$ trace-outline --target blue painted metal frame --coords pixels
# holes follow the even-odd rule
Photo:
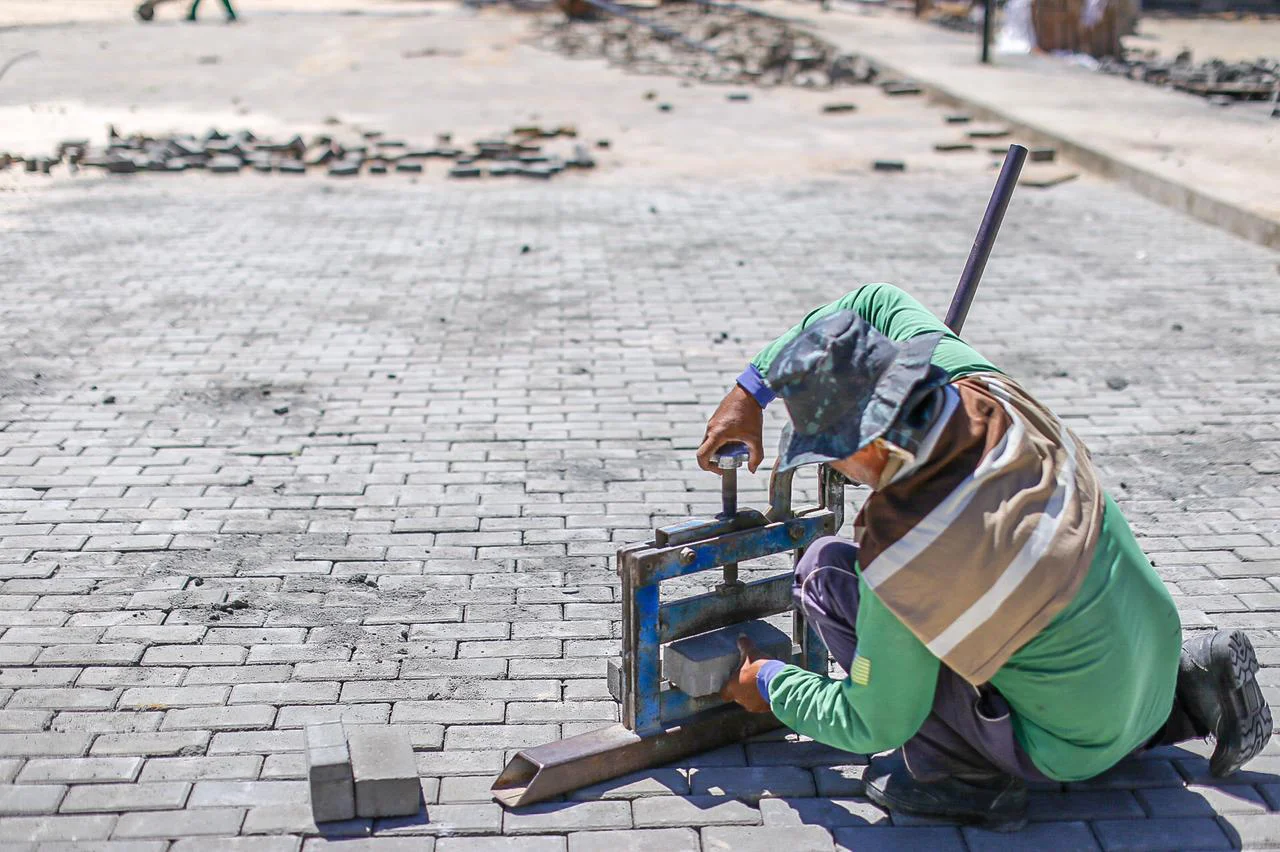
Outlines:
[[[790,506],[791,472],[773,476],[771,483],[771,508],[767,518],[752,510],[742,510],[728,524],[725,519],[702,522],[708,535],[698,539],[699,523],[691,520],[660,531],[653,541],[621,548],[618,553],[618,569],[623,585],[622,719],[625,727],[641,735],[654,734],[673,724],[723,703],[716,695],[694,698],[665,683],[661,676],[661,645],[688,635],[792,609],[790,572],[750,583],[722,584],[716,591],[661,604],[660,582],[788,551],[798,556],[817,538],[837,532],[843,519],[843,478],[821,465],[818,471],[821,499],[819,506],[792,513]],[[813,671],[826,672],[827,652],[819,636],[797,610],[793,614],[793,640],[799,647],[791,662]]]

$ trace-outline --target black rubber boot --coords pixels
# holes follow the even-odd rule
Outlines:
[[[873,802],[893,812],[924,817],[941,817],[978,825],[994,831],[1017,831],[1026,825],[1028,798],[1025,782],[1012,776],[996,775],[989,778],[969,780],[949,778],[934,782],[921,782],[912,777],[899,751],[890,756],[873,760],[864,776],[866,795]]]
[[[1180,660],[1177,687],[1178,696],[1195,723],[1215,739],[1215,749],[1210,761],[1211,775],[1223,778],[1237,771],[1264,748],[1272,733],[1272,715],[1256,679],[1258,664],[1252,644],[1243,631],[1221,631],[1192,638],[1184,643]]]

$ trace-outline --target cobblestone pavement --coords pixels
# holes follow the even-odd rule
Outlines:
[[[1031,826],[1012,837],[887,815],[861,797],[861,758],[776,735],[518,812],[488,802],[487,786],[512,750],[604,725],[616,718],[604,684],[604,658],[617,652],[619,609],[611,553],[669,519],[716,510],[716,482],[691,462],[706,416],[751,352],[808,308],[869,279],[899,282],[942,311],[990,187],[990,176],[909,174],[566,182],[542,186],[192,177],[55,182],[0,197],[0,849],[263,850],[540,850],[1195,849],[1280,847],[1280,747],[1227,781],[1209,780],[1202,746],[1151,753],[1091,782],[1035,791]],[[1280,301],[1278,256],[1151,205],[1107,184],[1088,180],[1017,198],[967,328],[968,339],[1044,398],[1081,432],[1192,628],[1244,627],[1258,645],[1268,699],[1280,704],[1280,384],[1271,373]],[[310,820],[300,752],[305,722],[331,719],[410,726],[427,804],[416,818],[326,824],[322,838]],[[761,502],[758,476],[743,504]]]

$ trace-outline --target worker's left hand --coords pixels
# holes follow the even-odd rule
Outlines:
[[[763,713],[770,711],[770,704],[760,693],[757,686],[756,677],[762,665],[768,659],[759,653],[752,641],[747,636],[740,636],[737,641],[742,660],[739,669],[729,680],[721,690],[720,695],[724,700],[736,702],[750,712]]]

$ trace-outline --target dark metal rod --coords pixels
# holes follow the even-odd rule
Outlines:
[[[965,321],[1016,185],[1028,151],[1023,145],[1011,144],[978,230],[973,245],[944,322],[954,333],[959,334]]]
[[[990,48],[992,36],[994,12],[995,12],[995,4],[994,0],[984,0],[984,16],[982,34],[982,45],[981,62],[984,64],[990,64]]]

